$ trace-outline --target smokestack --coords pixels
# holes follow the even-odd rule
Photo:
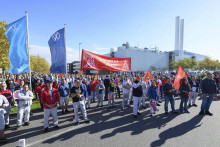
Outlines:
[[[184,19],[181,19],[180,24],[180,39],[179,50],[183,51],[183,47],[184,33]]]
[[[175,49],[173,50],[179,50],[179,23],[180,17],[178,16],[176,17],[175,30]]]

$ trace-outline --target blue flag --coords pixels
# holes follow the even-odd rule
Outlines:
[[[50,48],[51,56],[51,61],[52,63],[50,68],[50,72],[53,73],[66,73],[66,49],[64,35],[64,28],[59,30],[53,34],[48,42]]]
[[[22,17],[22,18],[6,26],[7,30],[5,33],[5,34],[7,37],[10,45],[9,54],[10,68],[9,72],[13,74],[25,73],[25,72],[29,71],[29,60],[27,52],[26,39],[26,33],[27,29],[26,22],[26,17]]]

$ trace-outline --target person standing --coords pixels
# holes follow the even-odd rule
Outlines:
[[[10,90],[6,88],[8,87],[7,86],[5,82],[4,82],[0,84],[2,85],[1,86],[0,95],[4,95],[7,99],[9,103],[10,104],[6,107],[5,108],[6,111],[5,116],[5,129],[6,129],[10,128],[9,123],[9,117],[11,110],[12,96],[12,94]]]
[[[28,126],[29,124],[30,113],[32,101],[31,101],[33,98],[33,94],[29,89],[28,91],[29,87],[28,84],[24,84],[23,87],[23,89],[17,93],[18,101],[17,118],[17,129],[22,125],[23,117],[23,113],[24,115],[24,126]]]
[[[132,87],[131,83],[130,83],[127,75],[126,75],[124,80],[123,81],[122,85],[123,91],[122,107],[123,110],[127,104],[128,108],[129,106],[129,98],[130,88]]]
[[[90,109],[91,95],[91,89],[90,82],[88,81],[86,81],[87,90],[88,96],[87,98],[89,99],[86,101],[86,108],[89,109]]]
[[[183,113],[183,108],[184,110],[184,112],[187,113],[191,113],[188,111],[187,104],[189,97],[189,93],[191,88],[189,84],[187,79],[183,79],[183,80],[182,84],[181,84],[179,89],[181,97],[180,108],[180,113]],[[184,108],[183,106],[184,104]]]
[[[201,82],[202,96],[203,98],[201,106],[201,110],[199,114],[200,115],[202,115],[206,114],[210,116],[214,115],[209,111],[209,110],[212,102],[214,98],[214,96],[218,96],[215,94],[217,93],[216,86],[216,82],[213,80],[212,75],[212,74],[208,72],[206,78]]]
[[[198,96],[199,84],[198,80],[197,82],[194,76],[192,76],[192,78],[190,82],[190,85],[192,89],[191,90],[189,100],[188,107],[195,106],[193,107],[197,107],[197,105],[195,104],[197,96]]]
[[[104,84],[103,86],[102,80],[99,80],[99,82],[97,86],[96,85],[96,89],[98,92],[98,96],[97,100],[98,98],[97,102],[97,106],[98,108],[101,102],[101,107],[103,107],[103,93],[105,89]]]
[[[141,103],[143,92],[143,91],[140,81],[140,77],[141,76],[137,75],[136,79],[133,84],[133,110],[134,118],[137,118],[137,115],[141,115],[141,112],[140,114],[139,110]]]
[[[114,81],[113,77],[109,85],[109,93],[110,91],[109,95],[108,104],[108,108],[111,108],[111,105],[113,109],[115,106],[115,97],[116,87],[114,83]]]
[[[119,83],[120,85],[120,80],[117,76],[115,79],[115,83],[117,91],[118,98],[120,99],[120,90]]]
[[[83,99],[84,92],[79,79],[78,79],[76,80],[75,81],[74,86],[71,88],[70,92],[72,97],[74,110],[75,124],[77,125],[79,124],[79,120],[78,109],[80,108],[82,112],[83,116],[84,119],[86,123],[89,123],[90,122],[88,118],[87,119],[87,115],[85,105],[85,101]]]
[[[178,112],[176,112],[175,108],[175,104],[174,95],[176,90],[174,86],[171,82],[171,81],[170,77],[167,77],[165,85],[163,87],[164,96],[165,100],[164,108],[165,110],[165,114],[168,115],[168,104],[170,101],[171,105],[172,113],[174,114],[178,114]]]
[[[109,82],[110,84],[109,76],[107,75],[104,81],[105,91],[105,101],[109,100],[108,99],[109,91]]]
[[[67,113],[69,112],[68,108],[69,100],[69,84],[65,82],[67,81],[64,79],[62,79],[61,84],[58,89],[59,94],[60,98],[60,103],[62,111],[62,114],[64,114],[64,106],[65,108],[65,112]],[[65,102],[65,107],[64,105]]]
[[[149,100],[150,109],[151,117],[157,110],[158,112],[157,106],[156,108],[157,104],[157,99],[159,95],[158,90],[156,83],[156,81],[152,80],[151,85],[148,89],[147,93],[149,97],[150,101]]]
[[[8,108],[9,104],[9,103],[7,99],[4,95],[0,95],[0,143],[5,143],[7,142],[7,138],[6,140],[4,133],[5,123],[4,115],[6,112],[6,110],[5,110],[7,106]]]
[[[50,114],[52,115],[53,119],[53,124],[55,129],[57,129],[59,128],[58,124],[57,109],[57,104],[59,100],[59,94],[58,90],[52,87],[53,83],[52,84],[52,80],[48,80],[47,84],[47,88],[42,92],[41,97],[41,102],[43,103],[44,107],[44,131],[45,133],[49,131],[49,118]]]

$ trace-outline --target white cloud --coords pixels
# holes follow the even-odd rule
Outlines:
[[[33,55],[39,55],[47,60],[50,65],[51,63],[51,55],[50,51],[49,46],[42,46],[34,45],[30,45],[31,49],[30,54]],[[77,49],[74,49],[70,47],[67,47],[67,63],[75,61],[79,59],[79,53]]]

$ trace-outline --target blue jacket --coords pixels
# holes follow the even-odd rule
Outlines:
[[[147,93],[150,99],[155,99],[153,100],[157,101],[157,99],[159,96],[157,87],[155,88],[154,86],[150,86],[148,89],[148,92]]]
[[[69,85],[66,83],[65,85],[61,84],[58,89],[59,92],[61,97],[65,97],[68,96],[69,92]]]

